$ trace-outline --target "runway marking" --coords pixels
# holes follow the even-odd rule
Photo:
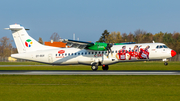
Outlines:
[[[136,71],[138,70],[132,71],[82,71],[84,70],[80,71],[74,70],[75,71],[61,70],[0,70],[0,75],[180,75],[180,71],[156,71],[158,70],[154,71],[150,70],[151,71]]]

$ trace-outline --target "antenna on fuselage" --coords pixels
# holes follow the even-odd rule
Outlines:
[[[73,40],[75,40],[75,33],[73,33]]]
[[[155,43],[154,39],[153,42],[154,43]]]

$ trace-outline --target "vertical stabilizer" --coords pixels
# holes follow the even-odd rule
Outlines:
[[[20,24],[12,24],[14,25],[10,25],[10,28],[6,28],[4,29],[8,29],[12,31],[12,34],[18,51],[18,53],[24,53],[28,52],[33,51],[44,49],[46,48],[47,50],[48,46],[45,46],[41,44],[28,35],[28,33],[27,33],[25,28],[24,27],[19,25]]]

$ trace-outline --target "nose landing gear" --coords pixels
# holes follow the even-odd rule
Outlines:
[[[168,64],[168,62],[164,62],[164,65],[167,66]]]
[[[167,59],[163,59],[162,61],[164,61],[164,65],[167,66],[168,64]]]

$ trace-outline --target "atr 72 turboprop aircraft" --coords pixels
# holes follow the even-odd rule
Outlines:
[[[12,31],[12,33],[18,52],[17,54],[11,54],[11,57],[39,62],[46,63],[54,65],[73,65],[77,64],[90,65],[92,70],[94,71],[98,69],[98,66],[102,66],[103,71],[104,70],[108,70],[109,69],[108,65],[113,64],[120,62],[135,61],[141,61],[162,59],[162,60],[166,62],[163,64],[167,65],[167,58],[170,58],[176,55],[175,51],[167,47],[165,44],[161,43],[141,43],[137,44],[133,43],[114,43],[116,44],[100,43],[96,42],[96,43],[77,41],[76,40],[62,39],[61,41],[65,42],[69,46],[72,48],[60,48],[42,45],[31,37],[30,37],[26,31],[28,29],[26,29],[18,24],[14,24],[9,26],[11,27],[9,28],[4,28]]]

